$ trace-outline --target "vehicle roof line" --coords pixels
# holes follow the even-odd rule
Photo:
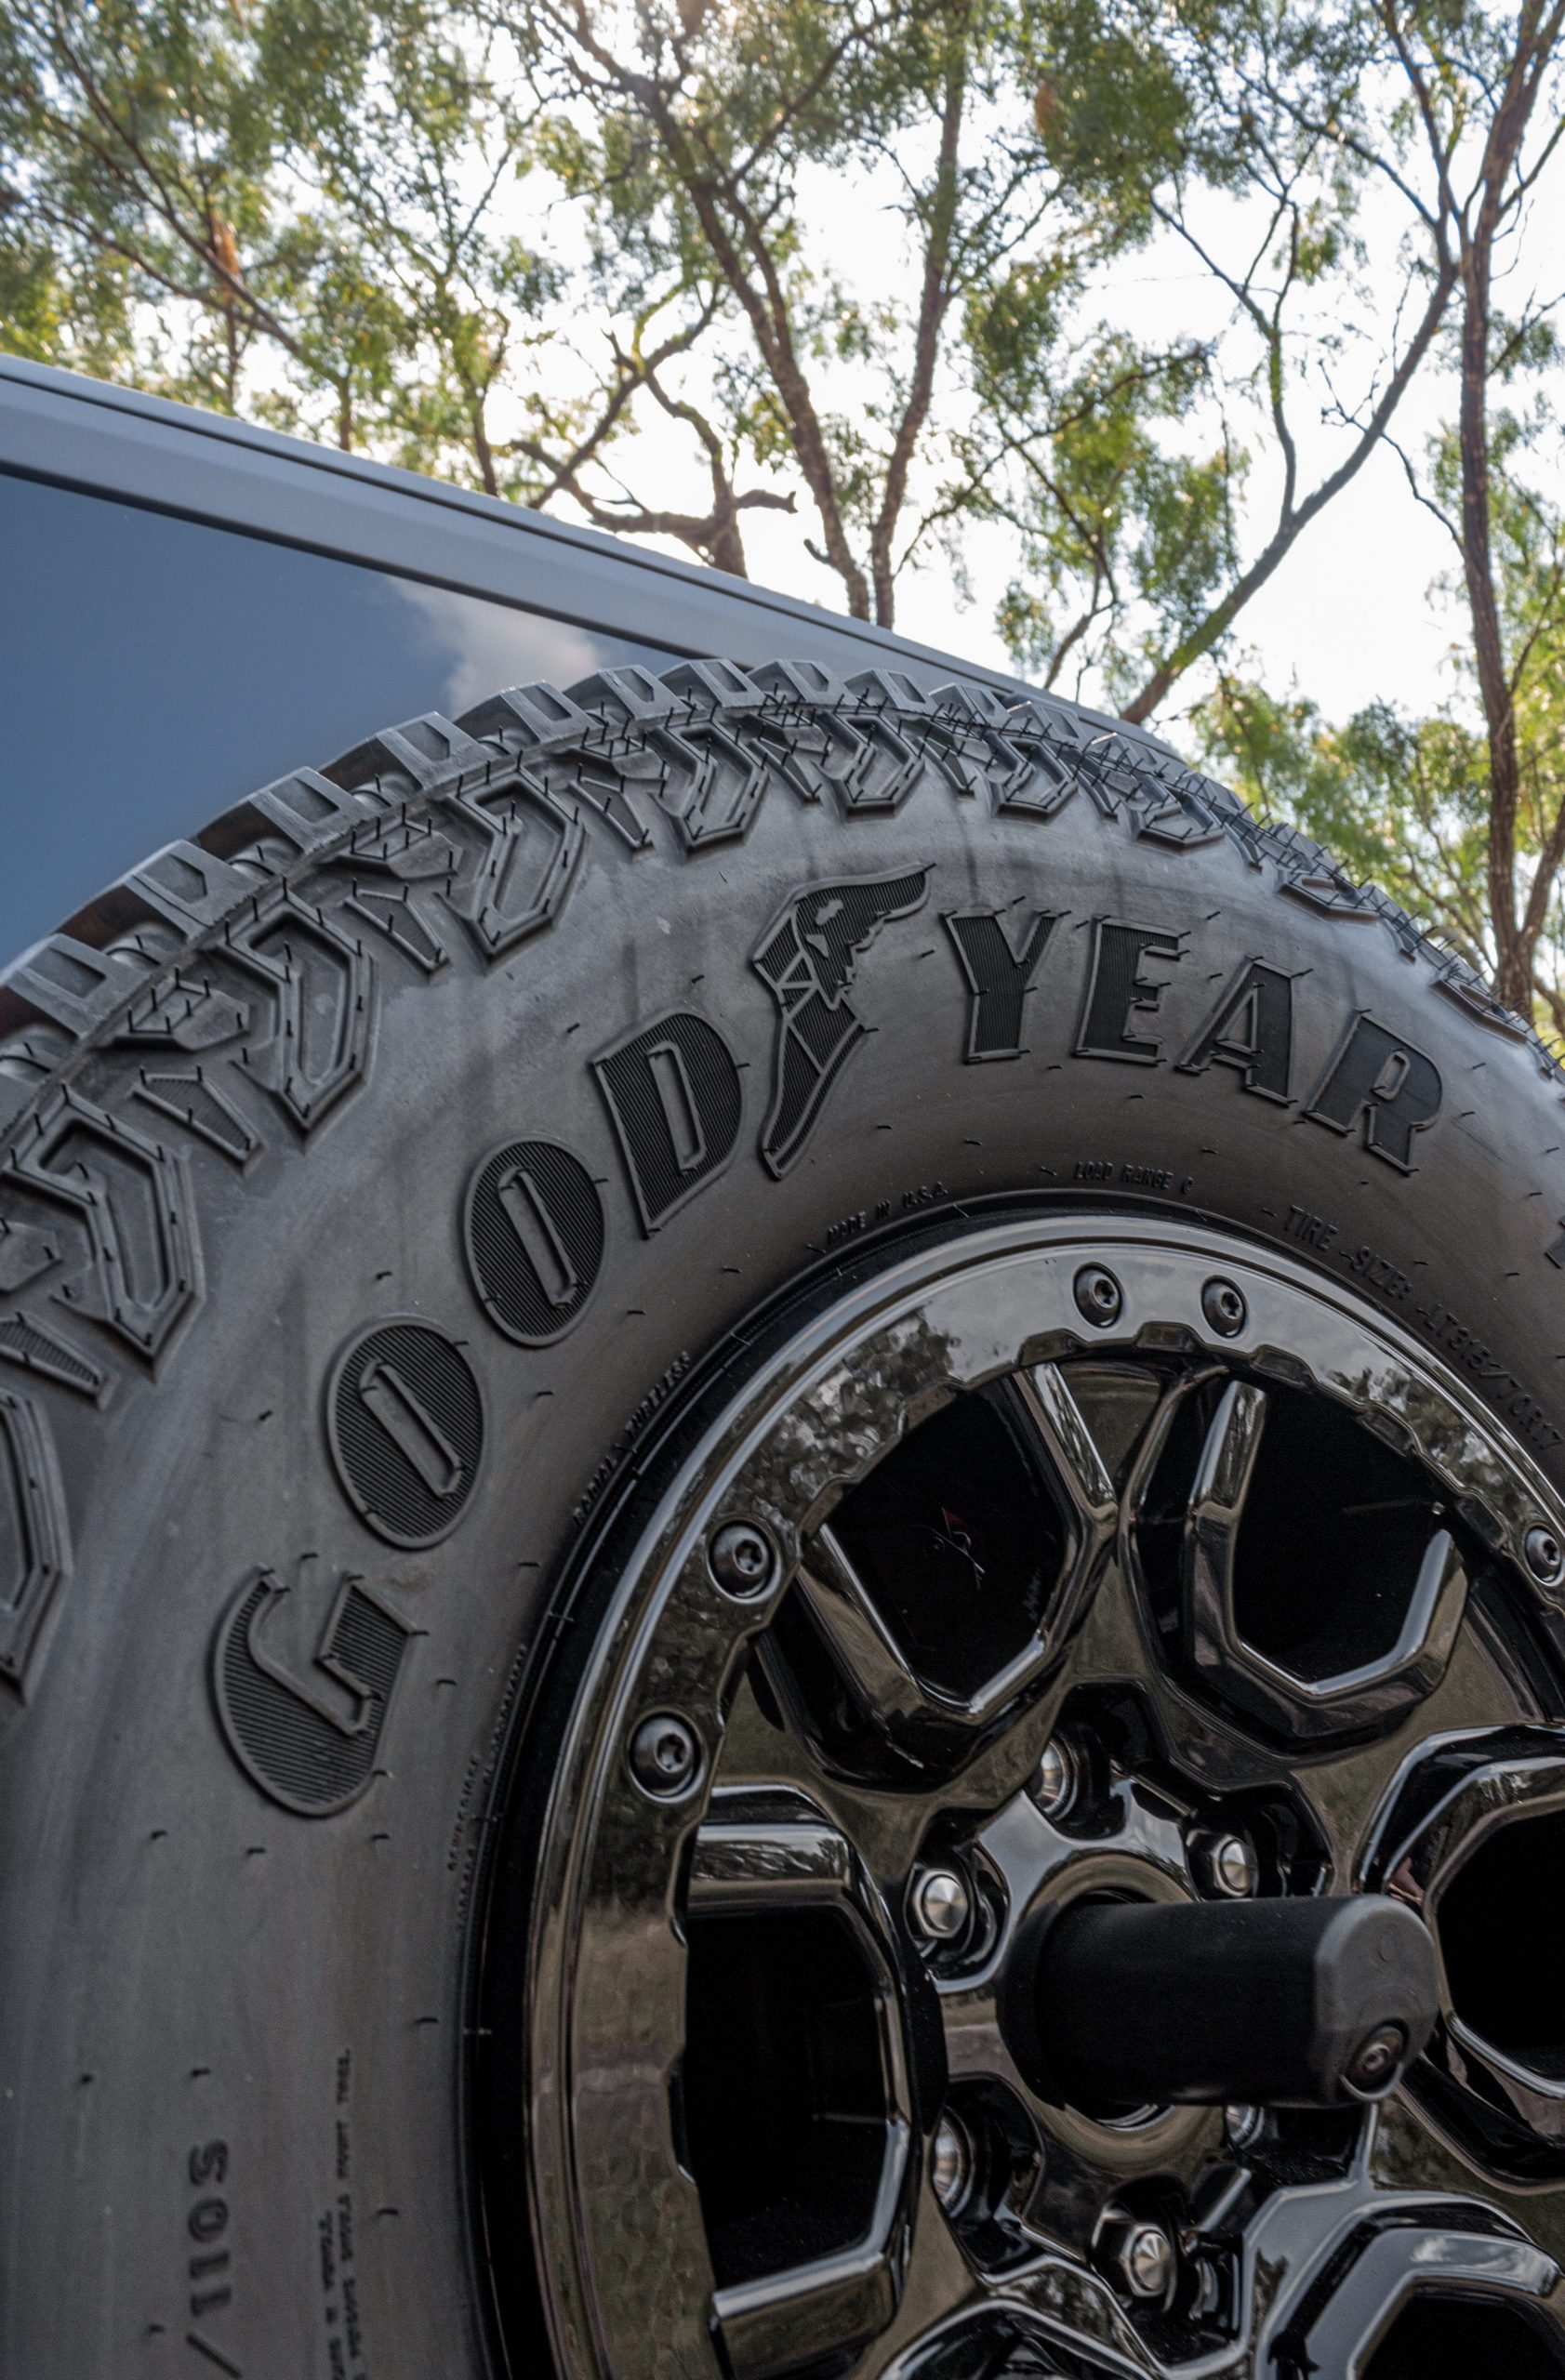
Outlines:
[[[624,571],[630,568],[728,603],[739,603],[876,648],[891,660],[904,657],[1037,699],[1059,701],[1017,676],[898,635],[894,631],[713,568],[640,548],[613,534],[553,519],[529,508],[227,416],[0,352],[0,378],[46,395],[128,418],[152,429],[195,437],[294,469],[311,469],[394,500],[414,501],[466,516],[488,527],[533,537]],[[208,509],[126,492],[126,499],[207,522],[220,517]],[[233,521],[226,525],[296,547],[311,543],[289,529]],[[1159,743],[1160,739],[1077,704],[1075,708],[1140,741]],[[460,591],[465,582],[444,572],[405,574]],[[335,541],[312,549],[340,556],[346,549]],[[506,601],[505,596],[485,590],[486,600]],[[367,567],[390,567],[364,556]],[[579,619],[575,609],[553,615]],[[7,459],[0,438],[0,468]]]

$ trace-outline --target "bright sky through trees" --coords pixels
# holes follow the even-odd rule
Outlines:
[[[1565,498],[1557,313],[1565,276],[1564,0],[15,0],[0,23],[0,338],[19,350],[264,419],[638,536],[1025,671],[1200,749],[1252,798],[1321,833],[1565,1039]]]

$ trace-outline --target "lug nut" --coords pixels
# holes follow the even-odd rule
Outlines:
[[[948,2216],[959,2214],[968,2199],[974,2176],[974,2157],[971,2138],[964,2124],[949,2112],[940,2118],[934,2139],[930,2169],[932,2185],[938,2202]]]
[[[1565,1551],[1555,1532],[1544,1526],[1535,1526],[1527,1532],[1524,1541],[1524,1554],[1530,1568],[1542,1584],[1557,1584],[1565,1569]]]
[[[1121,1288],[1113,1275],[1101,1266],[1088,1265],[1079,1271],[1074,1281],[1074,1296],[1079,1311],[1088,1322],[1100,1329],[1110,1327],[1119,1318],[1122,1302]]]
[[[1250,2148],[1259,2139],[1265,2128],[1265,2110],[1255,2106],[1237,2104],[1227,2106],[1224,2111],[1225,2132],[1230,2147],[1241,2150]]]
[[[696,1778],[701,1760],[699,1741],[687,1722],[675,1713],[658,1713],[643,1720],[634,1731],[630,1749],[630,1765],[635,1779],[644,1792],[657,1799],[672,1798],[685,1792]]]
[[[1041,1757],[1032,1788],[1034,1799],[1045,1817],[1052,1818],[1064,1815],[1074,1800],[1079,1785],[1079,1761],[1074,1749],[1067,1739],[1055,1737],[1047,1744]]]
[[[971,1915],[972,1898],[967,1881],[957,1870],[925,1869],[915,1873],[909,1892],[909,1911],[914,1927],[930,1941],[944,1944],[956,1940],[965,1930]]]
[[[1146,2219],[1121,2216],[1106,2237],[1107,2258],[1111,2274],[1127,2295],[1143,2302],[1168,2298],[1176,2274],[1176,2250],[1167,2231],[1160,2225]]]
[[[720,1587],[734,1599],[749,1600],[762,1593],[770,1583],[774,1570],[774,1553],[769,1540],[758,1527],[747,1522],[732,1522],[718,1529],[709,1548],[709,1562],[713,1576]]]
[[[1234,1283],[1223,1277],[1213,1277],[1203,1288],[1201,1301],[1203,1314],[1210,1328],[1220,1336],[1229,1338],[1237,1336],[1243,1328],[1247,1317],[1247,1304],[1241,1293]]]
[[[1258,1862],[1253,1848],[1245,1838],[1232,1831],[1195,1838],[1191,1844],[1192,1861],[1203,1889],[1213,1897],[1229,1899],[1248,1898],[1255,1893],[1259,1879]]]
[[[1390,2087],[1408,2048],[1408,2038],[1402,2028],[1392,2023],[1375,2029],[1359,2046],[1346,2069],[1346,2079],[1352,2091],[1365,2096],[1375,2096]]]

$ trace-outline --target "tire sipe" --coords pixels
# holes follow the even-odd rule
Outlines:
[[[591,2328],[528,2156],[536,2071],[522,2016],[568,1903],[566,1774],[648,1517],[760,1366],[895,1273],[976,1249],[1075,1249],[1048,1362],[1122,1344],[1146,1246],[1199,1265],[1187,1321],[1136,1342],[1160,1364],[1241,1348],[1263,1276],[1363,1321],[1491,1448],[1442,1507],[1455,1538],[1511,1580],[1510,1703],[1479,1718],[1545,1737],[1556,1720],[1565,1186],[1560,1078],[1536,1038],[1381,895],[1150,745],[1054,704],[801,666],[706,663],[499,694],[457,723],[423,717],[271,787],[151,860],[12,970],[0,994],[0,1822],[4,1828],[0,2366],[29,2380],[229,2373],[249,2380],[457,2380],[590,2359]],[[671,1656],[617,1781],[669,1826],[717,1756]],[[952,1753],[934,1723],[887,1739],[854,1790],[895,1800],[908,1764],[979,1774],[985,1728]],[[1498,2204],[1527,2161],[1478,2147],[1448,2110],[1439,2188]],[[1239,1686],[1221,1707],[1287,1780],[1320,1740]],[[727,1607],[795,1550],[765,1517],[715,1559]],[[1414,1749],[1417,1717],[1370,1698],[1348,1732]],[[1129,2351],[1160,2371],[1174,2336],[1121,2292]],[[1411,1460],[1419,1414],[1381,1406],[1385,1460]],[[1274,1366],[1275,1395],[1306,1397],[1308,1347]],[[648,2313],[646,2372],[677,2362]]]

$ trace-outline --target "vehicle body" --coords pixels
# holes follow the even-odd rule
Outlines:
[[[561,685],[609,663],[721,654],[743,663],[788,654],[839,668],[894,666],[928,686],[957,674],[1015,693],[1022,683],[749,583],[373,461],[0,354],[0,550],[10,556],[0,598],[10,737],[3,764],[8,853],[0,900],[0,965],[74,916],[149,852],[198,827],[260,781],[348,747],[392,716],[458,709],[503,684],[549,679]],[[169,730],[177,707],[183,732],[171,754]]]

